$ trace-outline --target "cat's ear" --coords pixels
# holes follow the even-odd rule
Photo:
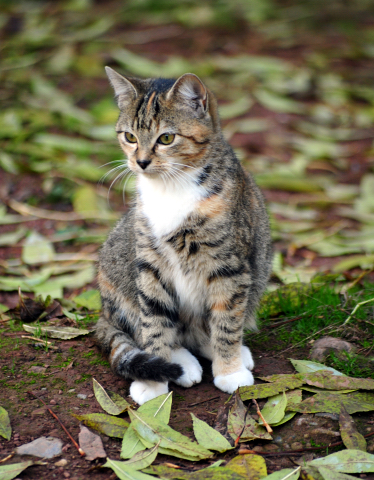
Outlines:
[[[131,82],[131,81],[119,74],[114,70],[106,65],[105,69],[110,82],[115,92],[119,108],[120,107],[131,102],[137,98],[138,93],[135,87]]]
[[[187,73],[180,77],[174,84],[167,95],[167,99],[175,98],[196,111],[200,113],[205,113],[207,110],[207,101],[208,97],[207,90],[203,83],[195,74]]]

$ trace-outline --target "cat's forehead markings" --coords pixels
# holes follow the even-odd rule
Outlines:
[[[154,90],[153,92],[150,96],[147,106],[147,113],[149,113],[153,100],[156,94],[156,93]]]

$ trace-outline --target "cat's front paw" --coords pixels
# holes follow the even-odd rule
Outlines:
[[[173,381],[178,385],[185,387],[190,387],[196,383],[200,383],[202,379],[202,367],[198,361],[188,350],[184,348],[180,348],[172,352],[171,359],[173,363],[176,363],[182,366],[184,373],[177,380]]]
[[[249,386],[254,384],[254,379],[252,374],[243,364],[240,370],[231,374],[225,375],[219,375],[214,378],[214,383],[216,387],[223,391],[232,394],[239,386]]]
[[[248,369],[251,370],[254,368],[254,363],[251,352],[250,351],[248,347],[243,345],[241,348],[241,353],[243,365]]]
[[[133,381],[130,387],[130,395],[134,401],[140,405],[146,402],[163,394],[168,393],[168,382],[141,381],[137,380]]]

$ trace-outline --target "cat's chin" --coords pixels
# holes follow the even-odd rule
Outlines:
[[[254,379],[252,373],[243,365],[240,370],[231,374],[225,375],[219,375],[214,378],[214,385],[219,389],[227,393],[233,394],[238,387],[243,386],[250,386],[254,384]]]
[[[150,400],[168,392],[168,382],[141,381],[137,380],[133,381],[130,387],[130,395],[137,404],[141,405]]]

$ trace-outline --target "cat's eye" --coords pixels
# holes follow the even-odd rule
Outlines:
[[[125,132],[125,136],[126,140],[130,143],[137,143],[137,138],[133,134],[129,132]]]
[[[173,134],[164,133],[166,134],[162,134],[158,139],[157,142],[164,145],[168,145],[172,143],[174,141],[175,135]]]

